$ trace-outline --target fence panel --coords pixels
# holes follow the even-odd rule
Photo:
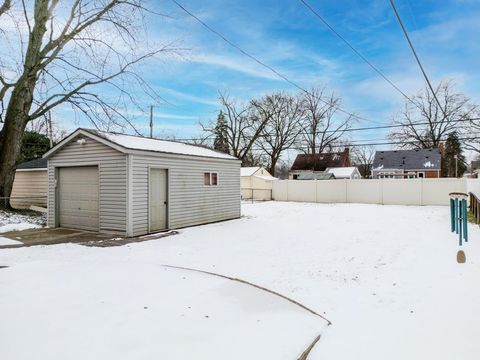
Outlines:
[[[283,201],[288,201],[288,180],[276,180],[272,182],[272,200]]]
[[[321,203],[347,203],[346,192],[346,182],[341,180],[324,180],[322,181],[310,181],[316,183],[316,202]]]
[[[347,182],[346,192],[347,190],[347,202],[350,203],[382,204],[382,180],[373,179],[371,180],[343,180]]]
[[[287,180],[288,184],[288,193],[287,195],[288,201],[311,202],[316,202],[316,192],[315,181],[311,181],[305,180],[307,181],[299,180],[301,181],[295,180],[291,181]]]
[[[467,179],[443,178],[438,179],[424,179],[422,182],[422,205],[449,205],[449,198],[448,194],[452,192],[460,192],[467,193]]]
[[[467,184],[467,179],[440,178],[442,179],[404,179],[342,180],[324,180],[320,181],[310,180],[277,180],[273,181],[272,199],[282,201],[293,201],[327,203],[357,203],[399,205],[449,205],[449,192],[467,192]],[[476,184],[470,183],[468,189],[472,188]]]
[[[379,181],[382,181],[383,198],[381,203],[388,205],[422,205],[422,179],[410,179],[406,180],[402,179],[385,179]]]

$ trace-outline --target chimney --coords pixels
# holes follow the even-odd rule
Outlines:
[[[439,143],[438,148],[439,151],[442,158],[444,157],[445,153],[445,147],[444,143]]]
[[[345,147],[344,152],[344,165],[342,166],[346,167],[350,167],[351,165],[349,154],[349,147]]]

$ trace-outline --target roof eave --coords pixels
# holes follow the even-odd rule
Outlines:
[[[58,151],[64,146],[80,134],[90,138],[97,141],[118,151],[125,154],[165,154],[181,156],[192,156],[202,158],[214,159],[232,161],[236,161],[241,162],[241,160],[233,157],[229,158],[218,157],[197,155],[191,154],[182,154],[170,152],[147,150],[134,149],[125,147],[100,136],[90,132],[87,130],[82,128],[78,128],[54,147],[47,152],[41,157],[48,158]]]

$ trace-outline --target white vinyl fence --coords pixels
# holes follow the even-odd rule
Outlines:
[[[441,178],[439,179],[403,179],[339,180],[279,180],[273,181],[272,200],[283,201],[314,202],[321,203],[356,203],[398,205],[449,205],[449,192],[467,192],[471,189],[480,188],[479,179],[469,179]]]

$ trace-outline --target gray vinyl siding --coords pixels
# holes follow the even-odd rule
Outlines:
[[[127,216],[127,156],[119,151],[91,139],[87,139],[87,142],[83,145],[78,144],[75,138],[49,157],[48,162],[48,225],[51,227],[56,227],[55,214],[56,209],[55,198],[56,191],[55,186],[56,168],[63,167],[97,165],[99,173],[99,228],[100,232],[110,232],[122,234],[126,234]]]
[[[148,233],[148,176],[150,167],[155,167],[168,169],[168,189],[169,193],[168,210],[168,227],[172,229],[236,218],[240,217],[240,161],[232,160],[165,154],[154,156],[133,154],[131,158],[131,179],[132,183],[131,198],[132,235],[136,236]],[[218,172],[218,186],[204,186],[204,172]]]

